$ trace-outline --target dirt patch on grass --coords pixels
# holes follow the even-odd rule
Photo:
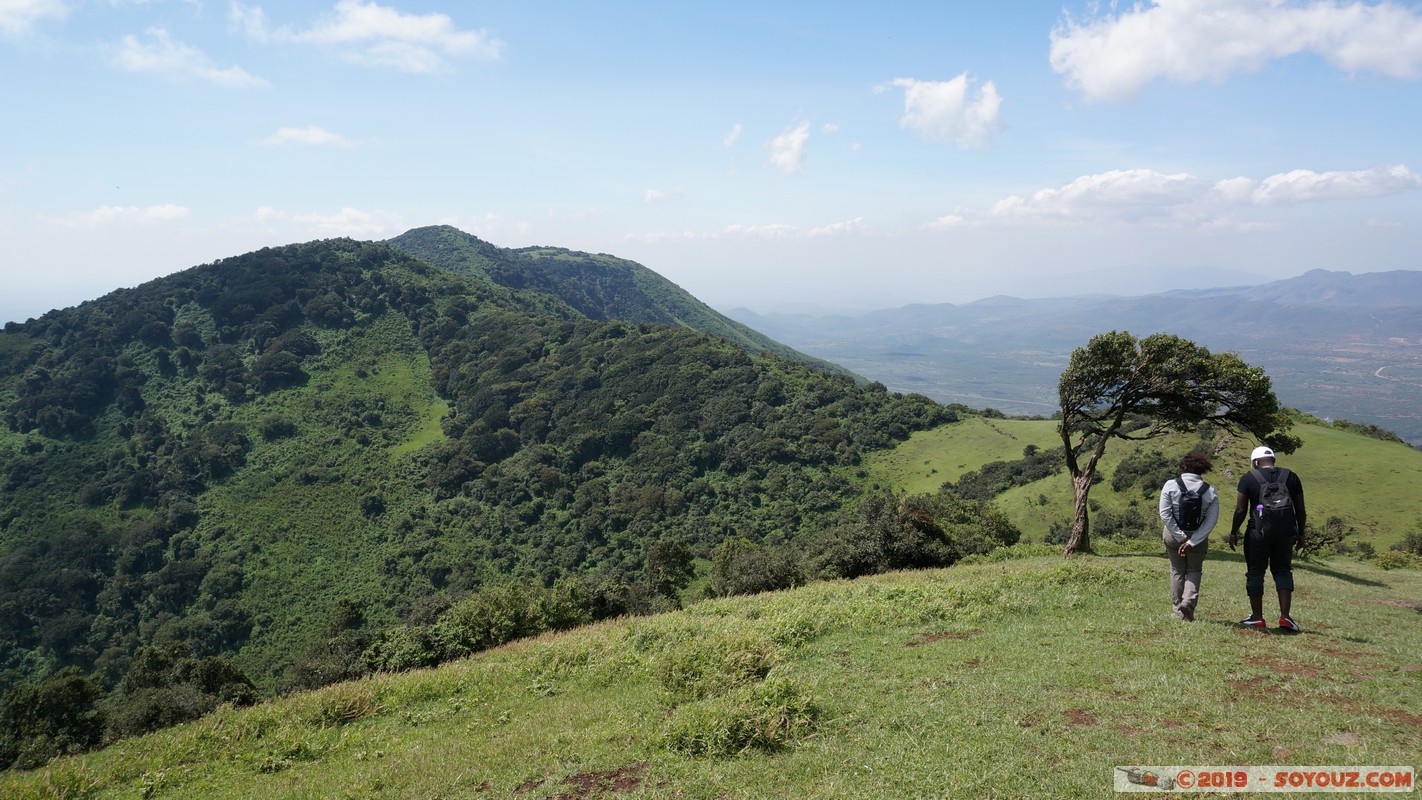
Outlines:
[[[1228,681],[1227,684],[1237,693],[1249,693],[1261,691],[1265,685],[1265,679],[1262,677],[1257,677],[1248,680],[1240,679]]]
[[[1325,674],[1320,670],[1315,668],[1280,660],[1255,657],[1245,660],[1248,664],[1266,669],[1270,672],[1288,674],[1302,677],[1315,678],[1322,678]]]
[[[1379,716],[1383,717],[1391,721],[1398,722],[1412,726],[1422,728],[1422,715],[1410,713],[1401,709],[1389,708],[1378,711]]]
[[[1098,720],[1083,710],[1077,709],[1071,709],[1066,712],[1065,716],[1072,725],[1079,726],[1094,726],[1099,724]]]
[[[1422,614],[1422,602],[1412,600],[1398,599],[1390,599],[1388,600],[1378,601],[1383,605],[1387,605],[1416,611]]]
[[[912,648],[941,641],[960,641],[969,639],[975,637],[979,632],[935,632],[923,636],[909,642],[904,646]]]
[[[558,800],[581,800],[585,798],[596,798],[631,792],[641,787],[644,773],[648,766],[647,762],[637,762],[610,770],[580,773],[562,781],[562,785],[570,788],[557,795]]]
[[[1129,736],[1137,736],[1145,732],[1145,729],[1127,724],[1118,724],[1113,727],[1118,731]]]

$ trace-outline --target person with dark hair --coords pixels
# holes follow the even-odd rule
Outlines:
[[[1230,550],[1235,550],[1240,525],[1248,518],[1244,542],[1246,568],[1246,589],[1251,607],[1251,615],[1240,623],[1244,626],[1259,629],[1268,628],[1263,613],[1264,574],[1267,569],[1272,575],[1278,597],[1280,612],[1279,629],[1297,634],[1302,631],[1291,615],[1291,599],[1294,583],[1291,565],[1294,546],[1303,546],[1306,516],[1301,480],[1291,470],[1277,466],[1274,451],[1262,445],[1251,452],[1251,470],[1241,477],[1237,490],[1237,499],[1229,541]]]
[[[1160,492],[1159,514],[1164,523],[1163,539],[1167,556],[1170,562],[1170,588],[1175,618],[1193,621],[1198,600],[1203,564],[1208,545],[1208,538],[1219,517],[1219,493],[1200,477],[1212,469],[1212,464],[1204,452],[1190,451],[1179,462],[1180,475],[1167,481]]]

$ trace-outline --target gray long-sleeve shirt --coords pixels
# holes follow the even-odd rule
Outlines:
[[[1198,547],[1204,544],[1219,518],[1219,495],[1212,485],[1204,495],[1203,519],[1198,529],[1189,534],[1179,528],[1174,518],[1178,511],[1181,493],[1180,488],[1172,478],[1162,488],[1159,503],[1159,515],[1164,522],[1163,539],[1167,546],[1177,547],[1188,539],[1192,547]],[[1204,481],[1199,475],[1192,473],[1184,473],[1180,476],[1188,489],[1197,490]]]

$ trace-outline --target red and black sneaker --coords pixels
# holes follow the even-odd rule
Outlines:
[[[1239,622],[1243,626],[1262,630],[1267,628],[1267,622],[1261,617],[1251,617]]]
[[[1281,616],[1279,620],[1278,627],[1283,630],[1293,633],[1301,633],[1301,629],[1295,621],[1289,616]]]

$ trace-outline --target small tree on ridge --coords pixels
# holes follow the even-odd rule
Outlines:
[[[1261,367],[1251,367],[1233,353],[1214,354],[1188,340],[1168,334],[1155,334],[1138,340],[1129,333],[1114,331],[1094,336],[1086,346],[1075,350],[1059,382],[1061,413],[1059,429],[1074,493],[1074,520],[1064,555],[1090,549],[1087,499],[1099,460],[1111,438],[1146,440],[1174,431],[1186,432],[1207,421],[1234,432],[1246,433],[1282,453],[1291,453],[1301,445],[1300,439],[1287,433],[1292,423],[1271,389],[1271,382]],[[1144,429],[1129,430],[1125,425],[1132,416],[1145,416],[1150,422]]]

